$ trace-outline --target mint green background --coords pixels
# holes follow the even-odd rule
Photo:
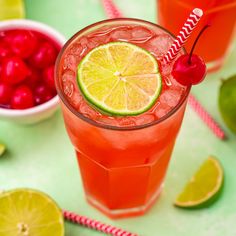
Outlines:
[[[36,125],[23,126],[0,120],[0,139],[8,145],[9,152],[0,159],[0,189],[8,189],[18,187],[24,187],[37,188],[50,194],[58,203],[61,207],[126,229],[144,236],[168,235],[183,236],[209,236],[236,235],[236,203],[235,199],[236,193],[236,137],[225,128],[229,137],[228,141],[220,141],[212,134],[190,107],[188,107],[183,124],[173,155],[167,177],[164,190],[159,200],[145,216],[136,218],[113,221],[107,218],[86,203],[84,197],[80,178],[73,150],[66,133],[60,110],[52,118]],[[68,37],[86,25],[105,18],[101,5],[99,0],[72,0],[68,1],[60,0],[26,0],[26,9],[28,18],[46,23],[54,27]],[[213,205],[207,209],[189,211],[178,209],[172,206],[173,201],[186,182],[204,159],[211,154],[216,156],[220,159],[225,170],[225,187],[222,197]],[[234,49],[221,71],[207,76],[205,82],[193,88],[193,92],[196,96],[205,106],[210,113],[223,125],[217,106],[217,95],[220,84],[220,79],[236,73],[235,63],[236,59],[236,50]],[[126,16],[135,17],[155,21],[155,12],[156,8],[154,0],[116,0],[117,4]],[[66,236],[97,236],[102,234],[83,227],[66,223]]]

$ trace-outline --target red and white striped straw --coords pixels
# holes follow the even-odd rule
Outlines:
[[[213,118],[204,108],[197,100],[192,94],[190,94],[189,99],[189,103],[193,109],[213,132],[216,136],[217,137],[221,139],[225,139],[226,137],[225,133],[224,132]],[[201,9],[196,9],[193,10],[193,11],[190,15],[189,19],[186,21],[190,20],[183,26],[183,30],[182,33],[176,38],[181,38],[181,39],[183,43],[182,37],[186,36],[186,40],[188,36],[192,31],[203,14]],[[117,18],[122,17],[122,13],[120,12],[112,1],[113,0],[102,0],[102,3],[104,7],[106,14],[108,18]],[[181,42],[179,40],[173,47],[175,50],[175,46],[179,46]],[[165,55],[164,60],[168,61],[169,56]],[[168,49],[171,50],[172,52],[172,49]]]
[[[204,122],[212,131],[218,138],[222,139],[226,139],[226,136],[224,132],[221,128],[213,118],[205,109],[198,101],[194,96],[190,94],[189,97],[188,101],[191,106],[199,116]]]
[[[169,63],[174,60],[178,53],[180,51],[190,35],[196,26],[203,15],[203,11],[201,9],[197,8],[195,8],[191,13],[186,21],[183,26],[179,33],[174,42],[164,57],[165,58],[163,58],[166,63]]]
[[[65,219],[74,223],[82,225],[87,227],[104,233],[108,235],[117,236],[139,236],[136,234],[134,234],[119,228],[99,222],[99,221],[87,218],[87,217],[75,214],[75,213],[64,210],[63,213]]]
[[[114,18],[118,18],[122,17],[122,13],[119,10],[115,5],[112,0],[102,0],[102,3],[106,13],[107,17],[111,19]]]

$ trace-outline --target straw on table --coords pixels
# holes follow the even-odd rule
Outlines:
[[[220,139],[225,139],[226,137],[225,133],[224,132],[220,126],[214,119],[203,107],[194,96],[194,95],[190,94],[189,99],[189,103],[193,110],[197,113],[204,123],[208,126],[215,136],[219,138]],[[102,3],[104,7],[105,11],[106,14],[108,18],[118,18],[122,17],[122,13],[117,8],[112,0],[102,0]],[[191,13],[190,22],[191,23],[182,27],[186,27],[183,30],[185,31],[181,34],[187,36],[190,28],[190,30],[194,28],[201,17],[202,13],[200,9],[197,9]],[[176,47],[178,45],[179,41],[176,43]],[[165,59],[168,61],[168,58]],[[177,50],[173,51],[176,52]]]
[[[87,217],[79,215],[69,211],[65,210],[64,209],[63,214],[65,219],[74,223],[82,225],[87,227],[104,233],[108,235],[117,236],[139,236],[136,234],[134,234],[122,229],[118,228],[117,227],[102,223],[96,220],[91,219]]]

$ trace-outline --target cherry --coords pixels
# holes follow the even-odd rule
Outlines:
[[[25,80],[29,73],[29,70],[25,63],[20,58],[16,57],[5,58],[2,64],[1,75],[3,83],[4,82],[8,84],[14,85],[23,81],[24,80]]]
[[[197,55],[193,54],[191,58],[191,64],[188,63],[189,57],[188,55],[183,55],[178,58],[173,67],[173,69],[172,74],[177,81],[181,84],[186,86],[189,85],[195,85],[199,83],[204,80],[206,73],[206,66],[203,60]]]
[[[53,90],[55,90],[54,75],[54,68],[55,68],[53,64],[52,66],[51,66],[47,68],[43,71],[43,77],[44,81],[48,86],[50,88]]]
[[[27,86],[23,85],[16,88],[16,89],[13,94],[11,101],[11,108],[16,109],[24,109],[29,108],[34,106],[34,104],[33,95],[31,89]]]
[[[55,92],[54,94],[45,84],[41,84],[37,86],[34,91],[34,100],[36,105],[39,105],[45,102],[46,102],[55,96]]]
[[[6,40],[11,47],[12,52],[16,55],[22,58],[27,58],[31,55],[32,55],[35,50],[36,50],[38,43],[37,37],[36,36],[32,31],[26,30],[17,30],[13,31],[10,31],[6,38]]]
[[[2,83],[0,83],[0,104],[8,104],[10,102],[13,91],[12,87],[6,84]]]
[[[41,75],[39,71],[35,69],[31,68],[29,70],[29,74],[26,79],[25,81],[27,85],[29,85],[30,88],[35,88],[36,86],[39,82],[41,78]]]
[[[1,61],[5,58],[10,56],[11,54],[11,52],[8,47],[7,44],[6,44],[3,42],[1,42],[0,45],[0,61]]]
[[[49,66],[53,64],[54,64],[55,60],[56,60],[57,52],[55,48],[51,43],[47,42],[42,42],[39,46],[35,52],[30,58],[30,63],[36,68],[44,68]]]
[[[185,85],[195,85],[203,81],[206,75],[206,67],[205,63],[202,58],[197,55],[193,54],[194,49],[199,39],[202,34],[209,26],[210,25],[206,25],[200,32],[195,41],[192,47],[191,51],[189,55],[187,54],[180,56],[175,62],[173,66],[172,74],[174,77],[180,84]]]

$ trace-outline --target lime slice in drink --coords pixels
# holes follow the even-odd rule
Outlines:
[[[200,207],[206,205],[214,200],[220,191],[223,184],[223,170],[218,160],[213,157],[209,157],[200,167],[199,169],[185,187],[182,193],[179,195],[174,204],[179,207],[187,208]]]
[[[0,20],[12,19],[19,18],[24,18],[25,16],[25,11],[24,4],[23,0],[1,0],[0,3]]]
[[[5,145],[0,143],[0,156],[1,156],[5,153],[6,149]]]
[[[51,235],[56,236],[64,236],[64,225],[62,213],[58,207],[53,200],[46,195],[40,192],[34,190],[24,189],[16,189],[16,190],[5,192],[0,195],[0,236],[47,236]]]
[[[80,63],[78,67],[78,83],[82,93],[89,103],[90,103],[100,110],[108,114],[125,116],[126,115],[135,115],[140,114],[148,110],[155,102],[161,91],[162,82],[156,59],[147,51],[139,47],[129,43],[123,42],[112,42],[98,47],[89,52]]]

